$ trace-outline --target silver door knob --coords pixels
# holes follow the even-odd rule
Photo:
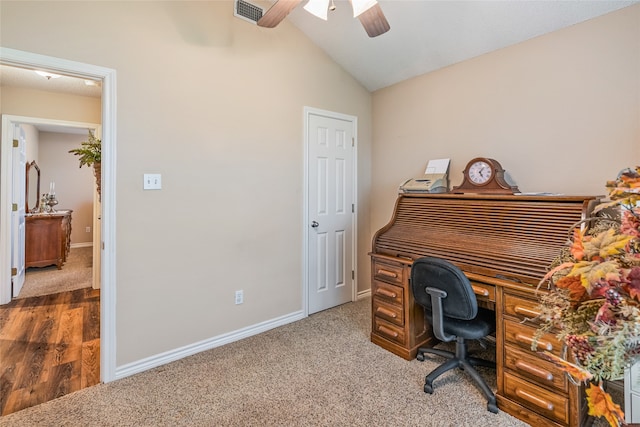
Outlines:
[[[313,228],[317,228],[319,225],[320,224],[316,221],[312,221],[311,225]]]

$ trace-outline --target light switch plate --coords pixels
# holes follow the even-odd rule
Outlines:
[[[143,189],[146,190],[158,190],[162,188],[161,178],[161,174],[144,174],[144,178]]]

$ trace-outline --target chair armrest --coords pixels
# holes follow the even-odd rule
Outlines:
[[[440,341],[449,342],[457,338],[453,335],[449,335],[444,332],[443,323],[443,316],[442,299],[447,297],[447,293],[444,291],[436,288],[426,287],[425,290],[431,297],[432,313],[432,326],[434,334]]]

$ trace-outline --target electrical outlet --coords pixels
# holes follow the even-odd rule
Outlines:
[[[88,225],[85,229],[86,233],[90,233],[91,231],[91,227],[89,226]]]
[[[243,302],[243,290],[237,290],[235,293],[235,303],[236,305],[244,303]]]

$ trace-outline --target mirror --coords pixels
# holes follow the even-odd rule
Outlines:
[[[26,187],[25,212],[27,213],[38,212],[40,201],[40,170],[35,161],[26,164]]]

